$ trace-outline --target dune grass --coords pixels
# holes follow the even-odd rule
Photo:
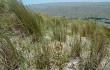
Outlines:
[[[41,13],[37,13],[29,10],[29,8],[25,6],[20,2],[16,0],[8,0],[7,3],[10,13],[4,13],[5,15],[0,18],[0,70],[13,70],[17,69],[22,70],[33,70],[31,69],[38,70],[53,70],[51,69],[65,70],[65,68],[71,60],[79,59],[78,63],[76,64],[78,68],[76,68],[74,63],[72,69],[81,70],[109,70],[109,67],[110,63],[107,61],[110,61],[110,57],[109,52],[110,54],[110,49],[109,45],[110,37],[109,28],[106,27],[102,25],[99,25],[97,22],[90,20],[79,19],[69,20],[64,17],[55,17],[51,16]],[[18,31],[22,31],[26,32],[23,38],[19,36],[23,33]],[[6,14],[11,15],[9,19]],[[0,3],[1,8],[2,7],[2,3]]]
[[[8,2],[7,2],[10,9],[20,20],[27,31],[28,33],[33,34],[35,35],[38,40],[40,40],[41,36],[42,38],[42,33],[41,26],[42,22],[41,24],[42,19],[38,14],[37,17],[33,15],[36,15],[25,6],[20,2],[19,2],[16,0],[8,0]]]
[[[2,65],[2,69],[5,70],[13,70],[18,69],[23,62],[24,61],[24,57],[23,57],[22,53],[21,53],[18,51],[17,50],[13,43],[11,43],[10,39],[6,36],[2,34],[0,34],[0,46],[1,44],[0,49],[0,65]]]

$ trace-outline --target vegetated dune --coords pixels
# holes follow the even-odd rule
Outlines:
[[[74,19],[70,20],[60,16],[59,17],[51,16],[48,15],[43,13],[34,12],[32,11],[22,4],[22,2],[18,2],[17,0],[8,0],[8,2],[4,2],[4,7],[6,3],[6,8],[2,7],[4,10],[1,11],[0,24],[0,70],[17,70],[15,69],[24,70],[83,70],[110,70],[109,65],[110,67],[110,33],[109,28],[108,28],[101,24],[96,24],[99,23],[93,20],[85,19]],[[8,9],[7,7],[8,4]]]

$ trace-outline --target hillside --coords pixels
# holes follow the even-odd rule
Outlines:
[[[48,15],[44,13],[39,12],[35,12],[30,9],[27,8],[22,2],[18,2],[21,0],[1,0],[0,3],[0,70],[110,70],[110,28],[107,26],[109,25],[105,26],[102,24],[97,24],[100,23],[92,20],[88,20],[88,19],[92,19],[100,21],[109,21],[109,18],[103,17],[94,17],[75,19],[71,19],[71,20],[61,16],[58,12],[58,17]],[[69,10],[64,12],[66,16],[68,12],[69,13],[71,6],[74,3],[68,3],[68,5],[62,4],[63,3],[59,4],[52,4],[48,6],[47,10],[50,9],[50,8],[54,10],[50,10],[51,12],[56,10],[56,12],[60,10],[62,11],[67,9]],[[84,13],[85,10],[83,10],[88,4],[88,8],[90,11],[89,7],[89,3],[85,4],[75,3],[73,8],[78,6],[78,7],[77,11],[79,8],[82,12],[80,13]],[[70,16],[76,17],[73,12]],[[65,9],[60,8],[60,4],[64,8]],[[41,6],[45,7],[49,4]],[[103,8],[99,7],[101,8],[97,8],[98,9],[102,9]],[[104,6],[104,10],[107,6],[108,9],[107,5],[106,7]],[[88,15],[89,14],[85,12],[85,14],[87,14]],[[57,8],[52,8],[53,7],[51,6],[55,7]],[[96,5],[94,2],[94,6]],[[39,8],[43,8],[41,7],[39,6]],[[83,15],[78,15],[80,16],[84,15],[82,14]],[[92,8],[95,9],[97,9],[96,8]]]
[[[59,16],[65,16],[69,18],[85,17],[97,17],[110,18],[110,2],[106,2],[94,3],[82,3],[78,2],[80,3],[75,2],[71,3],[73,2],[65,2],[61,3],[51,3],[39,4],[35,4],[28,6],[30,7],[34,10],[41,11],[39,12],[44,12],[50,15]]]

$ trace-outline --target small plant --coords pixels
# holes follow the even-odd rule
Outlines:
[[[50,43],[49,47],[50,49],[51,54],[49,55],[51,55],[50,59],[51,65],[51,69],[55,69],[54,66],[56,66],[56,69],[61,70],[63,70],[66,65],[66,63],[68,60],[70,50],[69,47],[66,46],[66,44],[56,41],[57,42]]]

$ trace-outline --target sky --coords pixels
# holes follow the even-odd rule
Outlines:
[[[37,4],[46,3],[59,2],[110,2],[110,0],[22,0],[24,4],[28,5],[31,4]]]

